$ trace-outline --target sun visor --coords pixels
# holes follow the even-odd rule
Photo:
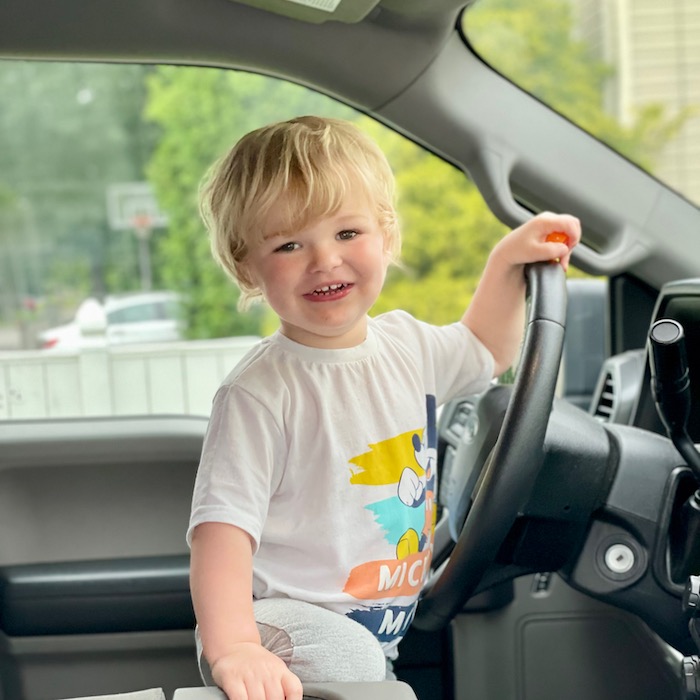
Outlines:
[[[379,0],[236,0],[236,1],[256,8],[283,15],[305,22],[319,24],[330,20],[347,23],[355,23],[362,20],[379,4]]]

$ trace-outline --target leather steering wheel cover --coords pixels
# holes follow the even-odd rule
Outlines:
[[[443,571],[420,602],[414,623],[416,627],[427,631],[441,629],[461,610],[494,560],[517,516],[527,502],[543,462],[545,434],[555,392],[564,338],[567,299],[565,273],[559,264],[539,263],[527,266],[526,275],[530,292],[530,311],[522,354],[513,390],[500,433],[490,457],[484,465],[485,473],[458,540]]]

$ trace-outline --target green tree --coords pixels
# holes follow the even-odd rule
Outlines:
[[[460,318],[471,298],[490,250],[507,229],[489,211],[477,189],[464,173],[400,135],[364,117],[358,124],[381,145],[396,173],[399,210],[403,244],[400,267],[390,270],[385,287],[373,310],[378,313],[394,308],[402,308],[423,319],[442,324],[452,322]]]
[[[106,188],[110,183],[143,179],[143,165],[148,160],[154,131],[141,120],[145,91],[143,76],[151,69],[143,66],[112,66],[93,64],[5,61],[0,63],[0,87],[3,97],[0,107],[0,186],[11,187],[16,194],[22,216],[22,226],[7,234],[17,237],[27,268],[21,294],[47,295],[61,306],[73,306],[86,293],[101,294],[135,287],[138,282],[135,246],[128,234],[110,231],[106,210]]]

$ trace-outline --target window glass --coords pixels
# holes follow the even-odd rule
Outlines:
[[[264,124],[302,114],[318,114],[351,119],[380,143],[396,172],[403,237],[403,268],[392,268],[373,314],[399,306],[426,320],[444,324],[459,319],[472,294],[489,250],[506,229],[489,212],[475,187],[462,172],[366,116],[315,92],[283,81],[236,71],[187,67],[56,63],[0,61],[0,302],[0,419],[151,413],[208,413],[215,387],[257,338],[276,330],[276,317],[262,304],[243,314],[237,308],[238,291],[213,261],[197,206],[197,187],[207,168],[243,134]],[[108,300],[138,293],[153,295],[168,292],[168,299],[115,306]],[[151,320],[166,316],[174,322],[155,331]],[[85,376],[100,365],[103,377]]]
[[[130,323],[152,321],[160,318],[164,318],[164,311],[162,303],[157,302],[148,304],[141,304],[120,309],[107,314],[108,323],[112,323],[116,324],[123,323]]]
[[[696,204],[700,203],[700,44],[697,39],[700,28],[700,3],[696,0],[661,2],[654,0],[491,0],[476,4],[463,15],[462,25],[469,43],[493,67],[666,183]]]

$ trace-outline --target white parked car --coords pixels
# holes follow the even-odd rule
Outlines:
[[[67,324],[48,329],[39,334],[38,339],[41,348],[67,350],[103,344],[111,345],[176,341],[182,339],[181,298],[173,291],[158,291],[107,296],[103,304],[91,297],[81,303],[73,320]]]

